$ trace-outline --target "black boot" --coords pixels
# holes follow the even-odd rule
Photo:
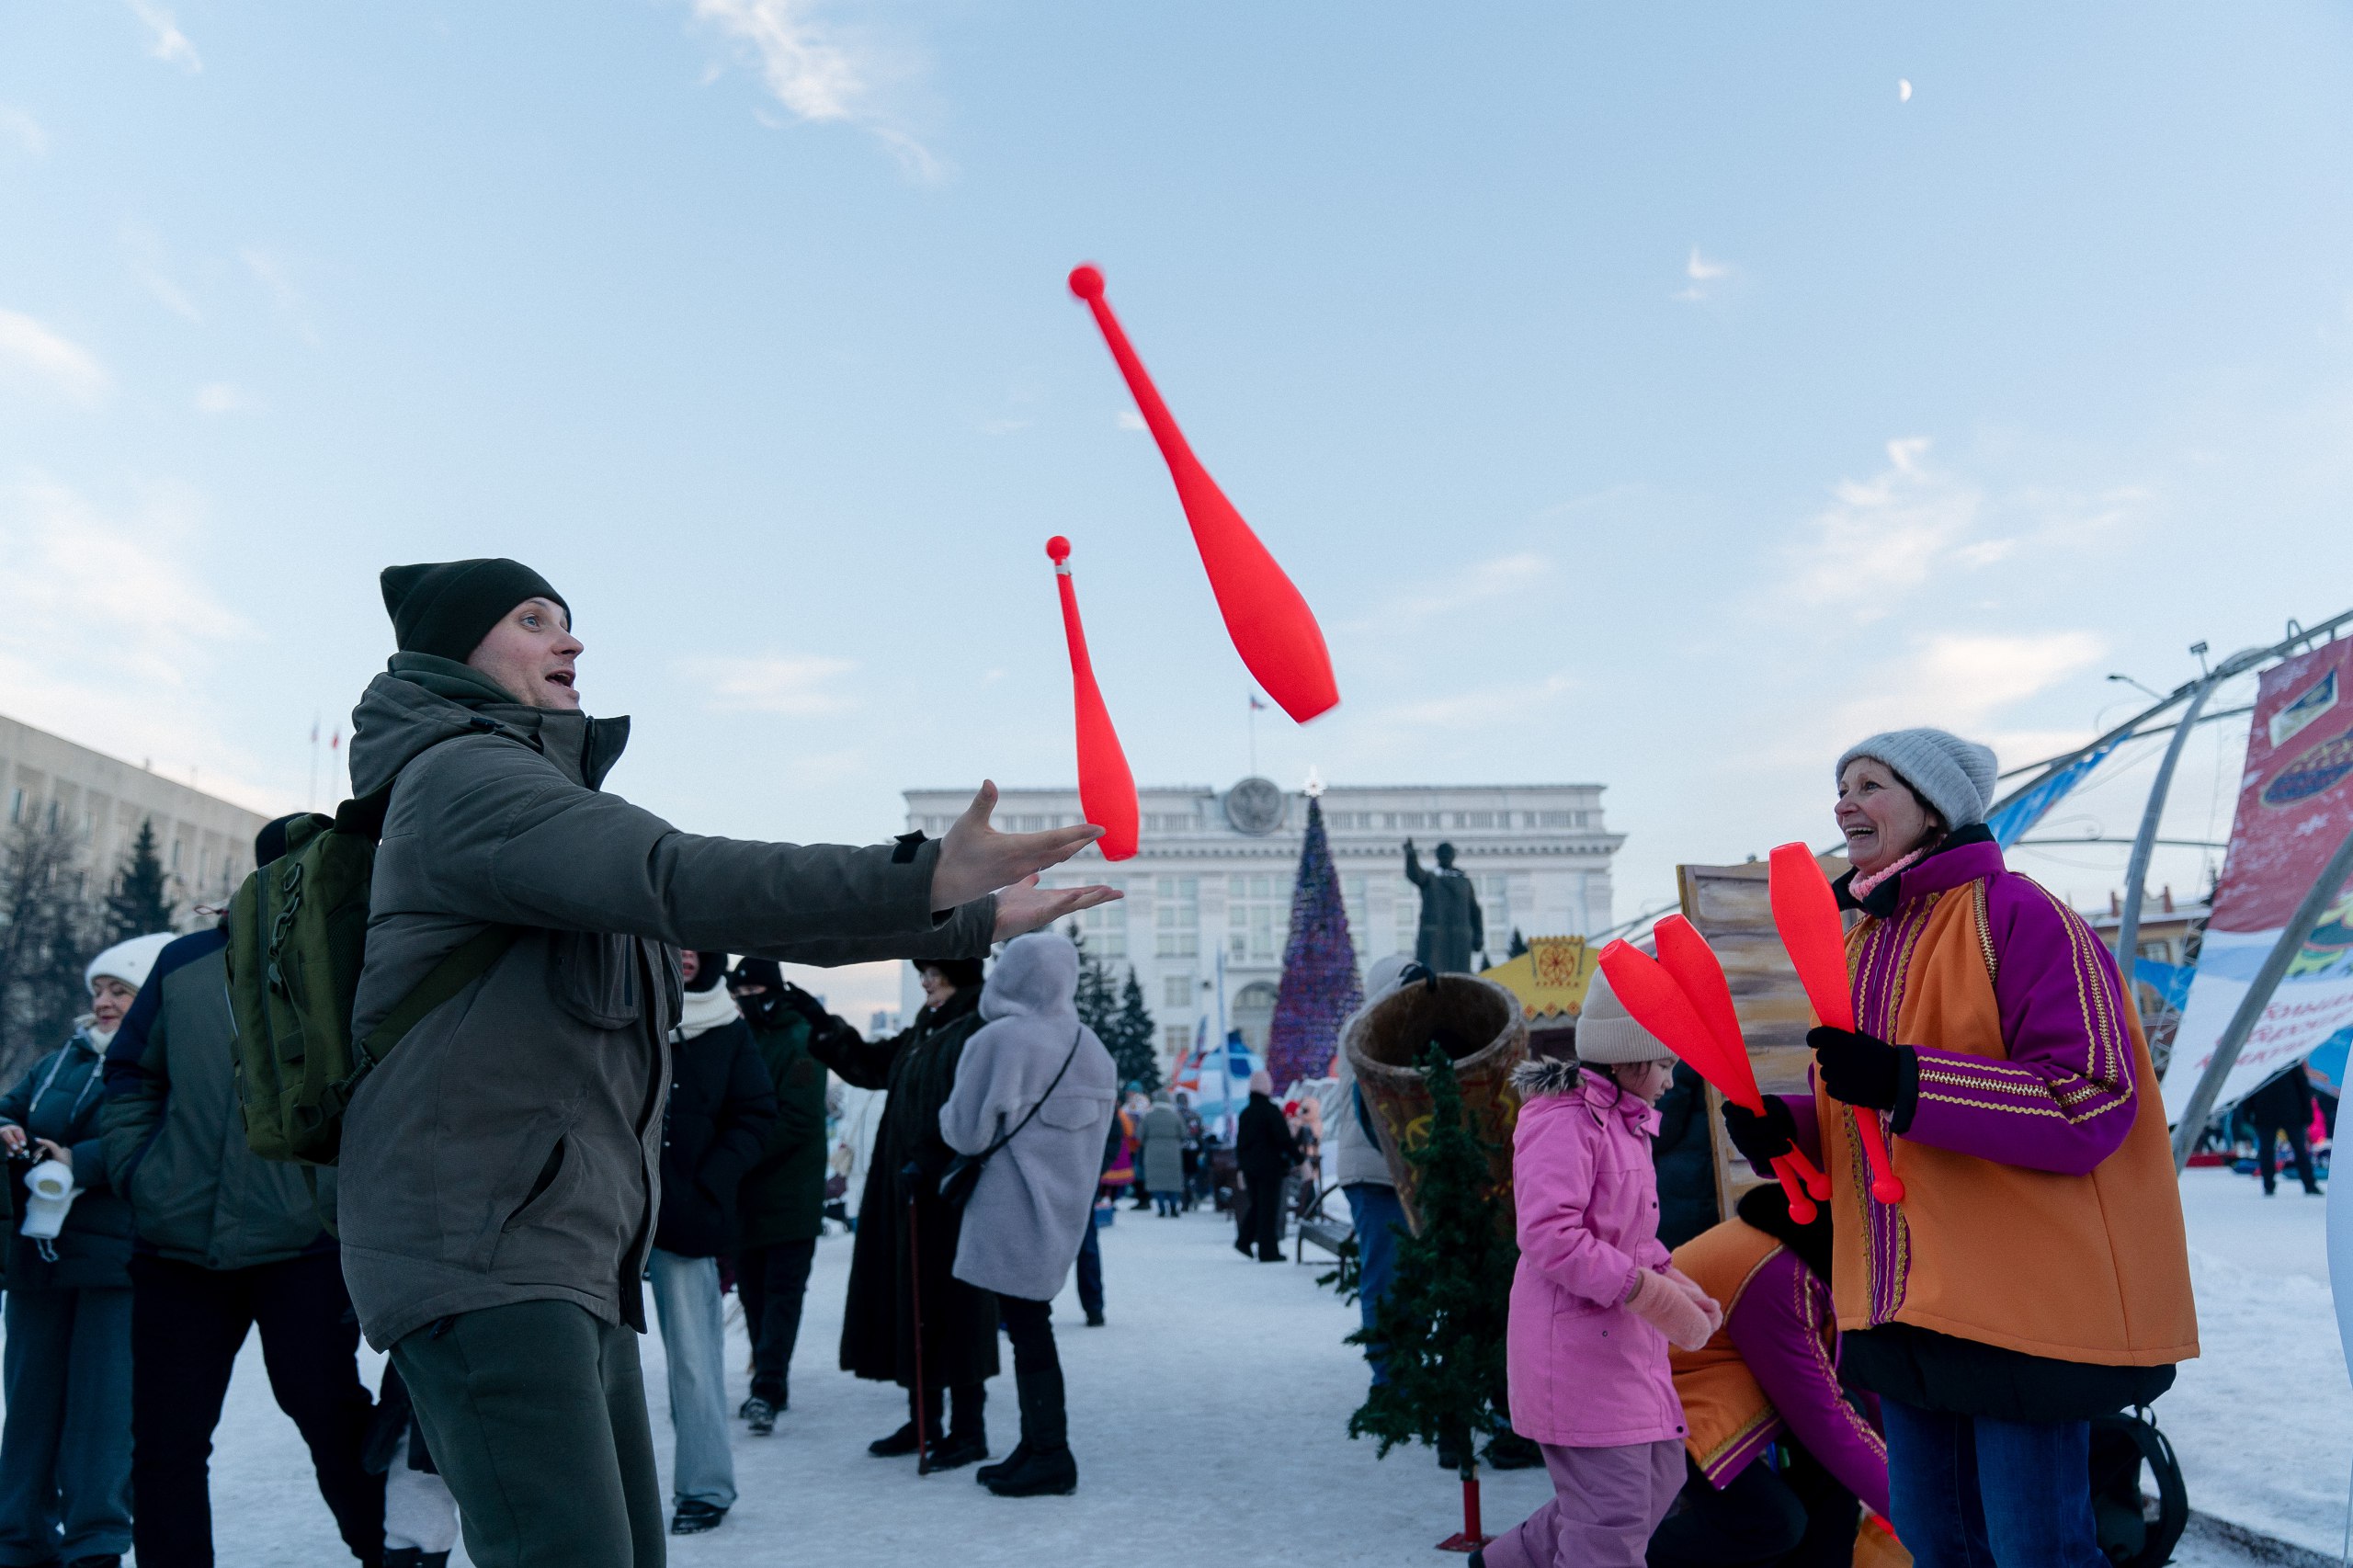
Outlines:
[[[910,1419],[893,1433],[869,1445],[869,1453],[876,1457],[901,1457],[916,1453],[920,1446],[938,1445],[943,1440],[944,1430],[942,1422],[945,1402],[941,1390],[927,1389],[919,1410],[913,1390],[909,1391]],[[923,1422],[919,1429],[917,1422],[918,1415]]]
[[[919,1473],[925,1474],[959,1468],[988,1458],[984,1415],[986,1384],[977,1382],[951,1388],[949,1408],[951,1414],[944,1437],[935,1430],[931,1448],[919,1465]]]
[[[1076,1462],[1068,1447],[1064,1381],[1059,1366],[1045,1369],[1016,1372],[1023,1436],[1017,1452],[1019,1463],[1008,1460],[1006,1468],[985,1481],[990,1492],[1002,1496],[1058,1495],[1074,1492],[1077,1483]]]
[[[448,1551],[426,1552],[417,1548],[387,1550],[382,1559],[383,1568],[446,1568],[451,1554]]]
[[[1031,1453],[1029,1444],[1025,1439],[1017,1442],[1016,1447],[1002,1461],[979,1467],[975,1472],[975,1482],[984,1485],[990,1484],[1002,1476],[1010,1473],[1025,1465]]]

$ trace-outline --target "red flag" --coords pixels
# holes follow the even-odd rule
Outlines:
[[[1139,802],[1131,773],[1093,672],[1068,561],[1072,547],[1065,538],[1055,535],[1045,547],[1054,567],[1073,676],[1080,801],[1086,821],[1106,830],[1097,846],[1108,860],[1123,860],[1137,854],[1140,827]]]
[[[1327,649],[1313,614],[1294,585],[1198,460],[1105,300],[1102,274],[1092,264],[1075,267],[1067,279],[1072,292],[1087,304],[1166,462],[1231,639],[1242,660],[1259,684],[1295,722],[1304,722],[1337,705],[1339,699]]]

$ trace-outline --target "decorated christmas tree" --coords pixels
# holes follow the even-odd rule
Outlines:
[[[1506,1347],[1510,1290],[1518,1254],[1514,1240],[1502,1222],[1487,1151],[1465,1114],[1459,1082],[1446,1052],[1433,1043],[1421,1067],[1434,1099],[1428,1140],[1405,1156],[1419,1169],[1420,1233],[1399,1237],[1393,1280],[1370,1326],[1348,1337],[1381,1357],[1385,1374],[1350,1420],[1350,1436],[1375,1437],[1382,1457],[1401,1442],[1424,1441],[1456,1458],[1465,1489],[1465,1531],[1440,1545],[1465,1551],[1480,1544],[1475,1470],[1479,1439],[1508,1429],[1508,1412],[1498,1400],[1506,1386]]]
[[[1268,1037],[1267,1069],[1279,1094],[1299,1079],[1320,1077],[1328,1073],[1342,1023],[1361,1005],[1362,994],[1343,899],[1317,797],[1311,793],[1302,852],[1293,894],[1281,978]]]

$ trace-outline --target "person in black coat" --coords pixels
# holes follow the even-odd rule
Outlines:
[[[2248,1096],[2240,1108],[2256,1134],[2257,1168],[2266,1196],[2276,1192],[2277,1135],[2286,1133],[2299,1178],[2307,1195],[2318,1195],[2322,1189],[2317,1182],[2309,1142],[2309,1131],[2313,1116],[2313,1093],[2301,1061]]]
[[[965,1044],[983,1023],[978,1009],[983,988],[981,960],[921,960],[917,971],[927,1002],[910,1028],[888,1039],[869,1042],[802,989],[787,985],[785,1002],[810,1020],[809,1053],[853,1086],[888,1091],[858,1214],[841,1342],[840,1366],[861,1379],[896,1382],[909,1392],[910,1419],[868,1448],[877,1458],[917,1454],[924,1474],[988,1458],[983,1415],[986,1380],[997,1375],[999,1305],[994,1293],[953,1278],[962,1212],[938,1197],[938,1181],[954,1157],[940,1135],[939,1112],[949,1098]],[[953,1392],[948,1431],[942,1439],[943,1389]]]
[[[665,1116],[660,1204],[648,1270],[664,1343],[676,1446],[672,1534],[699,1533],[717,1527],[735,1499],[725,1386],[722,1306],[717,1256],[732,1244],[739,1187],[759,1159],[778,1115],[776,1093],[748,1027],[723,984],[725,954],[687,951],[680,958],[687,989],[681,1020],[671,1038],[671,1085]]]
[[[1670,1085],[1656,1106],[1662,1123],[1651,1144],[1660,1207],[1658,1238],[1672,1250],[1720,1222],[1707,1086],[1689,1065],[1677,1062]]]
[[[1250,1078],[1248,1101],[1237,1119],[1236,1159],[1245,1185],[1248,1203],[1239,1221],[1235,1249],[1248,1256],[1254,1243],[1260,1262],[1282,1262],[1283,1192],[1288,1176],[1300,1161],[1299,1142],[1280,1108],[1271,1100],[1271,1077],[1262,1070]]]

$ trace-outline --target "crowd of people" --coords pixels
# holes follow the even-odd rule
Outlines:
[[[1519,1256],[1508,1344],[1512,1427],[1540,1444],[1555,1497],[1472,1559],[1491,1568],[1846,1563],[1857,1560],[1859,1503],[1887,1522],[1920,1568],[2097,1568],[2105,1562],[2091,1494],[2091,1421],[2154,1401],[2198,1346],[2184,1230],[2162,1105],[2140,1025],[2111,956],[2071,909],[2005,864],[1984,819],[1996,774],[1992,752],[1937,730],[1871,736],[1837,760],[1837,818],[1852,865],[1836,892],[1860,918],[1847,937],[1855,1028],[1815,1027],[1812,1094],[1723,1110],[1730,1139],[1762,1177],[1778,1157],[1801,1149],[1830,1174],[1830,1201],[1803,1225],[1777,1185],[1749,1190],[1731,1216],[1670,1250],[1660,1239],[1655,1107],[1673,1084],[1674,1055],[1596,979],[1577,1027],[1574,1063],[1539,1058],[1522,1067],[1513,1169]],[[1859,1129],[1867,1118],[1890,1142],[1902,1194],[1874,1192]]]
[[[672,1535],[718,1528],[736,1501],[733,1424],[764,1437],[780,1416],[827,1193],[827,1076],[886,1094],[858,1210],[838,1365],[905,1392],[906,1419],[869,1449],[926,1474],[967,1468],[1000,1496],[1065,1494],[1079,1483],[1051,1304],[1075,1268],[1086,1322],[1104,1322],[1097,1207],[1120,1191],[1164,1219],[1195,1208],[1224,1152],[1180,1096],[1122,1096],[1110,1055],[1076,1013],[1079,954],[1051,923],[1115,893],[1037,883],[1096,832],[996,833],[987,785],[950,832],[859,849],[693,836],[603,790],[627,726],[583,713],[570,607],[519,562],[484,560],[388,569],[381,584],[400,649],[360,699],[351,753],[354,791],[382,810],[349,1039],[381,1043],[346,1086],[336,1164],[305,1168],[253,1152],[239,1094],[230,939],[222,928],[121,942],[89,962],[90,1015],[0,1098],[0,1129],[19,1210],[6,1237],[0,1565],[211,1562],[207,1461],[237,1351],[256,1327],[274,1393],[308,1443],[321,1494],[355,1560],[398,1568],[446,1562],[460,1530],[476,1564],[649,1568]],[[1925,1565],[2096,1568],[2086,1423],[2159,1395],[2197,1345],[2177,1195],[2146,1047],[2110,957],[2070,910],[2005,864],[1984,824],[1993,755],[1938,731],[1876,735],[1836,764],[1856,1028],[1815,1029],[1813,1093],[1724,1113],[1731,1142],[1761,1172],[1794,1148],[1831,1173],[1822,1217],[1801,1224],[1777,1186],[1756,1187],[1727,1217],[1661,1210],[1658,1104],[1706,1132],[1688,1070],[1596,980],[1568,1055],[1523,1066],[1513,1166],[1519,1252],[1507,1340],[1512,1438],[1552,1476],[1553,1500],[1472,1558],[1494,1568],[1846,1562],[1865,1506]],[[1288,1194],[1325,1138],[1355,1226],[1366,1325],[1392,1279],[1404,1215],[1392,1167],[1345,1063],[1332,1126],[1256,1074],[1231,1146],[1237,1251],[1279,1261]],[[870,1041],[784,976],[782,961],[915,960],[926,1005],[903,1032]],[[676,1447],[666,1518],[637,1348],[653,1301]],[[749,1393],[731,1411],[722,1299],[733,1283],[751,1345]],[[1009,1342],[1019,1437],[994,1464],[985,1406]],[[1904,1199],[1875,1197],[1860,1151],[1866,1119],[1892,1140]],[[257,877],[290,855],[291,817],[263,830]],[[361,1335],[390,1358],[373,1396],[358,1368]],[[1404,956],[1373,966],[1374,1006],[1404,977]]]
[[[273,1391],[307,1440],[322,1493],[355,1560],[393,1567],[446,1562],[460,1529],[476,1564],[648,1564],[663,1562],[665,1535],[713,1528],[734,1501],[721,1322],[723,1275],[743,1292],[754,1353],[752,1391],[733,1416],[764,1434],[789,1403],[787,1376],[825,1193],[824,1073],[904,1085],[858,1240],[843,1365],[909,1385],[915,1453],[929,1467],[987,1458],[979,1411],[1000,1331],[1012,1337],[1023,1435],[991,1489],[1020,1496],[1074,1486],[1047,1302],[1078,1257],[1116,1099],[1108,1054],[1075,1017],[1075,949],[1040,927],[1112,896],[1109,888],[1040,889],[1036,877],[1098,835],[1086,826],[1009,835],[990,825],[991,786],[948,834],[855,849],[688,835],[601,788],[628,728],[582,712],[570,607],[540,575],[509,560],[389,568],[381,585],[399,650],[359,700],[350,754],[355,794],[379,812],[358,993],[333,1028],[362,1049],[327,1166],[263,1160],[248,1143],[232,991],[226,928],[127,941],[91,961],[89,1016],[0,1100],[15,1197],[6,1256],[6,1428],[0,1431],[0,1564],[210,1563],[208,1458],[235,1355],[256,1326]],[[839,962],[916,958],[935,1001],[906,1036],[870,1047],[784,979],[779,961]],[[636,1344],[649,1293],[665,1343],[676,1454],[665,1521]],[[940,1349],[925,1369],[904,1356],[919,1298],[954,1303],[923,1324]],[[288,817],[256,842],[257,878],[290,854]],[[375,1396],[358,1374],[360,1336],[390,1356]],[[969,1431],[940,1433],[936,1396],[951,1386]],[[979,959],[1000,944],[997,986],[983,987]]]

